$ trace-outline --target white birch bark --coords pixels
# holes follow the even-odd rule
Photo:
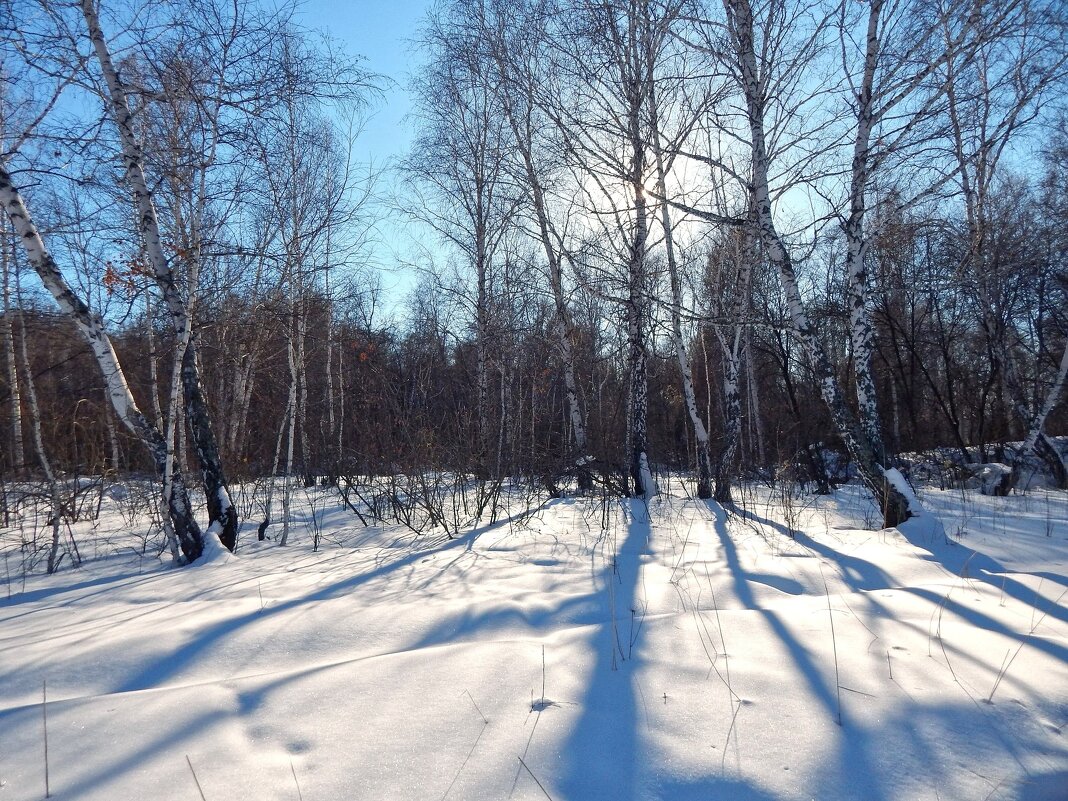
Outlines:
[[[298,396],[299,369],[296,340],[299,332],[298,318],[300,313],[294,310],[290,336],[287,345],[287,357],[290,373],[289,395],[287,405],[288,425],[285,468],[282,498],[283,533],[279,541],[280,546],[287,546],[290,529],[291,494],[296,430],[299,417],[297,408]]]
[[[1064,482],[1063,459],[1055,446],[1049,442],[1043,431],[1046,420],[1059,401],[1068,373],[1068,340],[1066,340],[1064,350],[1051,386],[1043,402],[1030,416],[1026,435],[1013,464],[1013,485],[1018,482],[1020,475],[1020,465],[1026,455],[1033,451],[1042,458],[1051,457],[1061,462],[1061,475],[1055,476],[1060,484]]]
[[[22,366],[22,374],[26,376],[26,398],[30,411],[30,430],[33,449],[37,456],[37,463],[45,475],[51,507],[48,523],[52,531],[51,543],[48,549],[47,575],[51,576],[59,566],[60,538],[60,529],[63,517],[63,504],[60,498],[60,486],[45,448],[45,442],[41,432],[41,406],[37,404],[37,394],[30,365],[30,358],[26,346],[26,320],[23,318],[19,354]]]
[[[550,285],[556,316],[555,337],[563,373],[568,417],[579,462],[584,464],[588,454],[586,419],[580,402],[576,374],[573,342],[574,326],[564,293],[563,260],[558,244],[559,238],[551,219],[542,178],[535,163],[533,122],[534,100],[532,77],[518,74],[509,62],[504,43],[494,42],[493,51],[501,86],[500,99],[522,161],[537,226],[539,239],[548,264]],[[520,93],[523,105],[518,109],[511,95],[512,90]]]
[[[135,402],[111,342],[98,315],[92,312],[85,303],[73,294],[57,264],[47,249],[5,165],[0,162],[0,201],[18,235],[31,265],[64,314],[75,323],[92,352],[104,378],[109,398],[118,417],[147,447],[162,478],[165,468],[167,446],[160,432],[142,413]],[[199,557],[203,549],[201,532],[194,518],[184,481],[179,473],[174,476],[174,490],[168,500],[168,510],[185,558],[191,562]]]
[[[138,217],[138,226],[153,274],[173,323],[176,337],[187,342],[182,374],[185,398],[203,479],[208,507],[212,522],[219,519],[221,526],[220,540],[232,551],[236,546],[238,516],[229,494],[218,451],[218,446],[207,414],[191,331],[191,307],[196,277],[190,276],[190,295],[183,298],[173,271],[164,252],[153,198],[144,174],[142,150],[136,138],[132,114],[120,76],[114,64],[101,27],[94,0],[79,0],[90,38],[108,90],[107,105],[118,129],[126,180],[131,190]]]
[[[745,340],[745,359],[747,374],[747,383],[750,399],[750,410],[749,417],[755,430],[758,462],[761,467],[766,466],[767,462],[764,429],[760,398],[759,386],[753,366],[753,360],[751,338],[747,329]]]
[[[7,226],[5,222],[0,228],[0,266],[2,285],[3,316],[0,320],[0,339],[3,345],[10,393],[11,412],[10,417],[12,450],[11,454],[12,466],[17,475],[24,467],[26,462],[23,433],[21,389],[16,366],[16,354],[12,319],[14,311],[10,301],[12,276],[17,268],[14,258],[8,247]]]
[[[863,73],[856,99],[857,125],[852,158],[848,216],[844,225],[852,355],[861,425],[881,465],[886,461],[872,367],[874,348],[874,332],[870,317],[868,275],[866,262],[867,244],[864,227],[866,193],[871,174],[870,155],[870,141],[876,117],[873,101],[875,74],[880,54],[880,29],[883,0],[871,0],[869,7]]]
[[[751,182],[757,230],[768,258],[777,268],[794,330],[808,351],[822,395],[865,483],[875,496],[887,526],[895,526],[909,517],[908,499],[887,479],[884,467],[844,401],[830,362],[805,312],[791,257],[780,237],[774,222],[768,177],[769,160],[765,137],[765,83],[757,65],[752,11],[748,0],[723,0],[749,119],[752,171]]]
[[[668,267],[671,293],[671,334],[679,370],[684,402],[695,434],[698,472],[697,497],[704,499],[712,497],[712,478],[708,432],[698,409],[689,356],[683,336],[682,319],[682,287],[675,250],[674,233],[669,203],[660,202],[661,225],[663,229],[665,254]],[[651,54],[648,58],[648,100],[651,124],[651,141],[653,148],[656,176],[656,192],[659,197],[667,197],[666,171],[660,138],[660,125],[652,66]]]
[[[46,568],[49,575],[53,574],[58,567],[62,513],[62,505],[58,481],[43,443],[42,428],[42,419],[32,371],[28,355],[25,319],[20,312],[20,337],[19,358],[24,378],[27,404],[29,409],[31,439],[38,461],[49,487],[51,506],[49,524],[51,528],[51,539]],[[21,294],[17,290],[18,300],[21,309]]]

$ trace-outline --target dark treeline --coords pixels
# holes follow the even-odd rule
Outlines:
[[[912,514],[893,469],[902,453],[937,449],[957,465],[1008,462],[1015,483],[1025,460],[1038,460],[1064,486],[1064,461],[1050,437],[1068,430],[1062,390],[1068,365],[1068,131],[1062,106],[1068,53],[1063,6],[1055,2],[876,0],[868,4],[674,0],[490,0],[440,3],[426,18],[414,84],[416,137],[408,155],[388,173],[370,173],[358,165],[360,116],[380,100],[387,81],[295,21],[293,9],[200,0],[162,9],[6,0],[2,107],[3,303],[0,331],[0,477],[15,478],[154,471],[161,481],[175,551],[196,559],[204,537],[185,493],[199,484],[222,543],[234,546],[237,520],[229,483],[274,475],[307,482],[446,471],[486,483],[522,476],[549,493],[592,487],[650,497],[665,469],[692,475],[695,494],[728,502],[734,482],[789,467],[827,489],[849,461],[892,525]],[[385,260],[374,227],[385,217],[423,243],[415,284],[386,299],[368,262]]]
[[[302,300],[308,315],[305,338],[305,406],[298,426],[295,465],[301,475],[377,474],[422,468],[472,470],[478,459],[477,354],[461,310],[429,282],[411,295],[404,324],[368,324],[375,296],[355,293],[333,298],[315,292]],[[870,249],[876,280],[876,377],[884,428],[895,453],[954,447],[963,461],[1007,460],[1001,444],[1026,437],[1026,423],[1014,411],[974,303],[956,283],[958,236],[951,221],[896,221]],[[203,369],[225,460],[235,477],[250,478],[283,470],[288,375],[284,310],[274,301],[238,291],[220,296],[218,308],[202,304],[197,325]],[[565,472],[576,457],[553,337],[553,313],[545,298],[521,288],[498,302],[491,342],[488,421],[494,447],[488,465],[494,475],[548,476]],[[142,448],[113,422],[98,368],[67,320],[40,304],[11,311],[16,339],[28,338],[31,371],[44,418],[44,445],[63,472],[150,470]],[[742,383],[744,425],[736,471],[749,475],[797,461],[814,442],[840,448],[803,353],[794,341],[773,288],[753,302]],[[1066,253],[1064,210],[1051,209],[1033,189],[1017,183],[999,240],[999,289],[1006,328],[1028,332],[1015,346],[1032,401],[1040,397],[1058,366],[1066,303],[1062,267]],[[620,466],[626,423],[625,362],[616,338],[593,307],[577,322],[576,351],[583,400],[589,420],[589,456]],[[664,467],[693,470],[695,446],[668,340],[661,340],[650,363],[650,450]],[[162,321],[140,318],[112,332],[135,395],[147,409],[166,400],[167,387],[160,367],[154,384],[148,360],[168,365],[174,350]],[[710,317],[690,342],[698,404],[708,417],[713,451],[723,443],[722,358]],[[812,302],[813,313],[844,385],[849,385],[848,309],[833,293]],[[1061,403],[1045,423],[1051,434],[1067,430],[1068,417]],[[0,464],[6,476],[18,472],[13,448],[5,447]],[[5,382],[0,398],[7,418],[12,394]]]

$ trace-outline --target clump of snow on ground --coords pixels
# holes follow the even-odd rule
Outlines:
[[[116,516],[80,533],[88,559],[82,568],[47,577],[9,572],[0,599],[0,801],[44,797],[42,682],[47,679],[49,780],[54,799],[193,799],[252,799],[712,799],[1063,799],[1068,785],[1068,502],[1052,490],[998,499],[960,491],[921,491],[921,501],[945,531],[909,522],[899,530],[872,531],[879,517],[861,489],[846,486],[827,498],[798,494],[790,487],[743,486],[730,508],[688,498],[678,482],[665,482],[655,500],[561,499],[531,510],[518,496],[502,521],[477,525],[455,539],[363,525],[324,489],[314,503],[323,544],[313,551],[313,527],[295,526],[290,547],[255,541],[255,521],[246,524],[236,559],[211,540],[204,569],[174,568],[123,546],[124,523]]]

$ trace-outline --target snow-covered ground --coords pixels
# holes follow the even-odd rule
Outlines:
[[[556,500],[530,511],[517,499],[512,517],[452,539],[364,525],[324,490],[316,497],[325,539],[313,552],[311,526],[297,526],[287,549],[255,541],[255,522],[247,524],[238,557],[221,555],[189,568],[172,568],[123,546],[139,539],[109,501],[100,522],[77,529],[86,563],[51,577],[21,574],[11,529],[6,534],[6,586],[0,592],[0,801],[45,797],[44,711],[47,715],[48,782],[55,799],[375,799],[664,799],[867,799],[1064,799],[1068,797],[1068,506],[1065,494],[1039,490],[1007,499],[928,489],[922,499],[944,522],[945,537],[923,518],[887,532],[865,530],[876,517],[858,489],[844,487],[832,498],[798,497],[765,487],[748,487],[729,511],[670,492],[652,501]]]

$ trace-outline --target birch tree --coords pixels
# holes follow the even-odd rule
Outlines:
[[[823,397],[864,482],[875,497],[887,527],[897,525],[909,517],[908,501],[885,475],[886,467],[844,399],[832,364],[810,321],[803,303],[796,271],[789,249],[780,234],[773,214],[773,202],[769,178],[770,160],[766,134],[766,126],[769,98],[767,93],[771,79],[768,50],[758,42],[753,10],[748,0],[723,0],[730,48],[730,65],[743,97],[748,126],[751,157],[750,189],[759,239],[769,261],[777,270],[787,302],[794,332],[806,347]],[[791,24],[788,6],[773,2],[771,7],[763,9],[762,24],[769,26],[774,34],[775,26]],[[803,49],[794,55],[795,61],[806,56]],[[790,65],[776,64],[776,70],[789,69]]]
[[[430,59],[417,83],[419,134],[403,166],[415,192],[425,191],[437,208],[415,201],[421,207],[408,210],[461,254],[475,281],[469,300],[473,316],[475,354],[474,467],[481,478],[488,478],[491,447],[489,400],[491,348],[495,322],[492,318],[499,250],[511,226],[518,200],[517,189],[505,176],[505,148],[510,145],[506,117],[494,88],[490,65],[478,57],[478,28],[459,6],[444,5],[428,16],[423,42]]]
[[[24,448],[21,391],[16,366],[16,354],[13,321],[16,309],[12,303],[12,292],[17,265],[14,258],[14,251],[6,221],[0,221],[0,289],[2,289],[2,319],[0,319],[0,344],[3,348],[4,359],[6,366],[6,378],[10,396],[10,457],[11,467],[17,472],[21,471],[25,464],[25,452]]]
[[[26,253],[28,261],[60,308],[75,324],[92,351],[106,383],[110,400],[120,420],[147,448],[161,478],[167,473],[168,445],[159,430],[139,409],[100,317],[72,292],[61,270],[49,251],[34,224],[21,193],[13,182],[6,163],[0,160],[0,201]],[[186,560],[191,562],[200,556],[204,548],[203,537],[194,515],[182,472],[174,470],[171,476],[171,492],[164,500],[174,532]]]
[[[580,191],[585,195],[586,213],[602,247],[601,261],[619,271],[601,282],[621,309],[625,330],[624,357],[627,373],[626,468],[633,494],[650,498],[657,493],[649,456],[648,407],[648,362],[654,311],[655,277],[652,269],[650,232],[654,210],[645,184],[652,176],[654,155],[649,126],[649,58],[660,51],[671,27],[657,16],[657,7],[645,0],[598,3],[579,2],[563,20],[555,37],[558,41],[553,67],[564,83],[563,95],[550,113],[564,135]],[[582,276],[587,286],[594,286],[593,275]]]
[[[664,120],[666,104],[661,96],[672,90],[678,96],[681,82],[673,76],[677,72],[685,72],[685,61],[677,51],[673,60],[666,51],[668,43],[674,43],[671,30],[681,16],[686,3],[669,3],[656,10],[656,32],[645,38],[645,61],[649,126],[653,155],[656,196],[660,198],[659,213],[663,236],[664,257],[667,265],[670,288],[670,328],[673,347],[678,365],[684,402],[696,440],[697,470],[697,497],[710,498],[713,494],[708,430],[698,408],[690,357],[683,333],[683,287],[671,206],[663,200],[668,197],[668,175],[681,141],[685,140],[703,116],[704,109],[716,101],[710,96],[703,96],[696,102],[684,96],[681,104],[683,119],[675,122],[681,128],[672,138],[666,138]],[[733,393],[728,393],[728,405],[732,399],[737,403],[737,358],[730,363],[735,370],[733,376]],[[729,499],[729,491],[717,491],[717,500]],[[728,447],[723,455],[728,465],[734,454]],[[671,76],[664,81],[658,73],[662,70]],[[740,420],[740,412],[732,420]],[[721,477],[724,459],[721,458]]]
[[[589,488],[589,477],[584,465],[590,454],[586,418],[581,402],[577,377],[575,348],[576,328],[566,295],[565,268],[569,259],[565,219],[563,231],[552,206],[552,187],[563,179],[561,158],[549,155],[562,149],[560,136],[552,136],[551,118],[544,111],[545,95],[551,91],[552,78],[549,72],[545,23],[536,3],[517,5],[499,3],[494,5],[483,23],[486,48],[495,72],[495,81],[502,111],[508,124],[518,156],[518,179],[527,182],[526,203],[533,214],[534,230],[548,266],[548,282],[556,317],[554,332],[563,374],[567,408],[577,461],[580,487]]]
[[[1017,288],[1018,277],[995,264],[998,250],[996,226],[997,192],[1007,152],[1040,120],[1045,106],[1068,75],[1068,44],[1065,39],[1066,21],[1063,9],[1057,4],[1023,1],[1011,4],[1002,29],[978,42],[973,57],[960,64],[949,59],[944,67],[951,160],[965,211],[966,245],[960,266],[986,341],[989,367],[981,396],[979,439],[985,453],[987,404],[1000,391],[1011,396],[1010,404],[1027,427],[1029,445],[1045,459],[1055,452],[1039,429],[1033,438],[1034,418],[1045,404],[1029,412],[1012,347],[1013,330],[1006,300]],[[947,51],[956,47],[948,31],[943,34]]]
[[[177,339],[185,343],[181,373],[186,405],[185,410],[200,466],[210,521],[218,524],[221,542],[232,551],[236,547],[238,514],[231,500],[215,434],[204,397],[192,328],[193,320],[191,313],[195,292],[199,253],[191,252],[192,270],[185,293],[171,263],[165,254],[153,195],[145,178],[143,153],[135,134],[134,121],[127,98],[127,91],[114,64],[102,29],[94,0],[81,0],[81,8],[93,48],[107,87],[107,106],[118,129],[126,178],[138,216],[139,230],[152,271],[170,316]],[[190,242],[195,251],[200,242]]]

